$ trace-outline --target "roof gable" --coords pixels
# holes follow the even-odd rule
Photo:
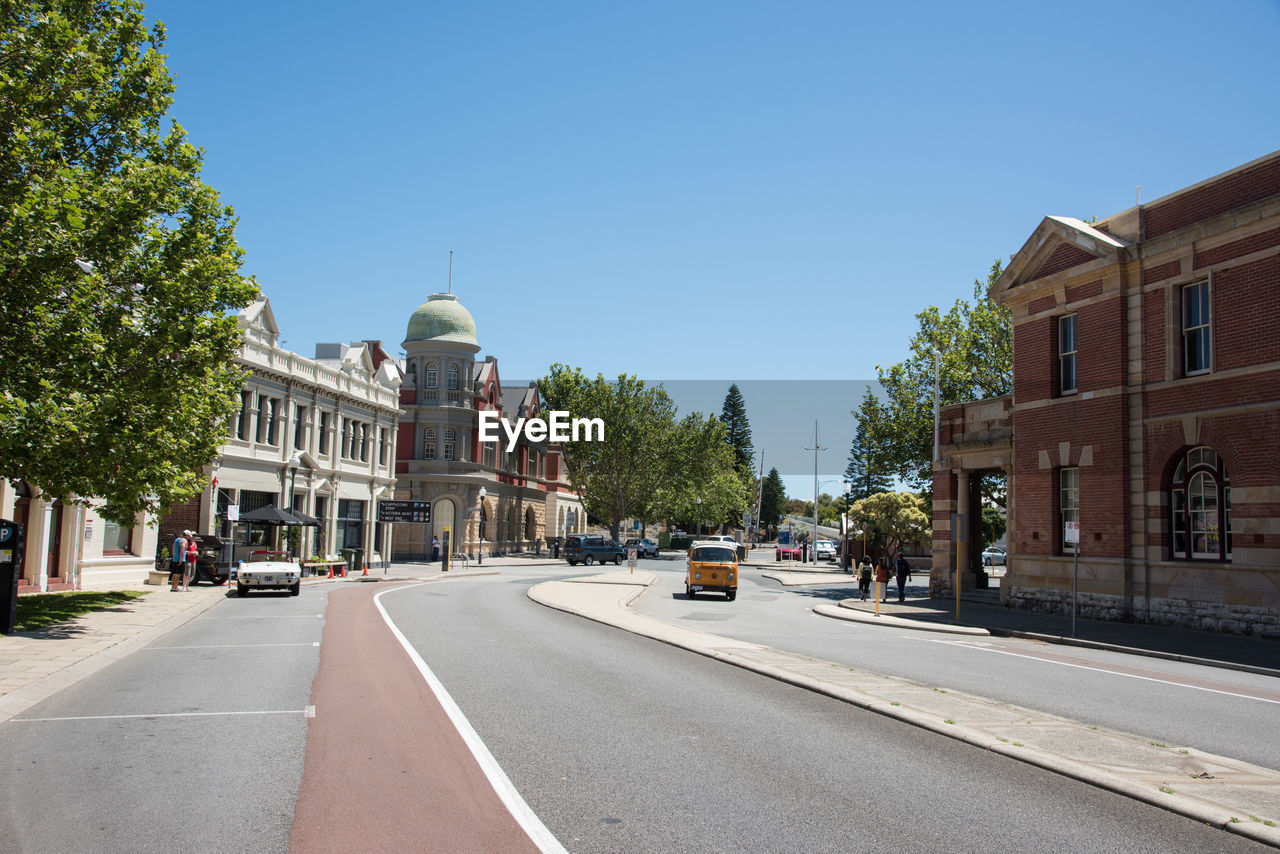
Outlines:
[[[995,284],[993,296],[998,299],[1000,295],[1026,283],[1038,280],[1077,266],[1101,259],[1114,261],[1120,252],[1132,244],[1105,232],[1077,218],[1048,216],[1041,223],[1011,260]]]
[[[237,316],[237,321],[243,336],[272,347],[276,346],[279,338],[280,331],[272,311],[269,298],[261,297],[239,312]]]

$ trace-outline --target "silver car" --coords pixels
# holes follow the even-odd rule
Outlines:
[[[982,562],[984,566],[1004,566],[1006,563],[1006,551],[1000,547],[992,546],[983,551],[982,556]]]

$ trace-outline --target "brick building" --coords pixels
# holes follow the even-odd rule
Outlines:
[[[529,384],[503,387],[494,355],[477,358],[480,348],[472,315],[451,292],[433,294],[411,314],[407,327],[400,404],[404,414],[399,423],[396,463],[395,498],[432,501],[432,525],[396,523],[394,555],[397,560],[422,560],[430,557],[432,536],[444,541],[445,528],[450,530],[449,550],[474,556],[545,549],[547,537],[570,531],[584,529],[586,520],[580,500],[568,485],[557,445],[532,441],[522,433],[515,448],[508,451],[507,433],[499,426],[499,442],[480,442],[479,413],[488,411],[514,427],[516,420],[540,415],[538,390]]]
[[[1009,475],[1008,572],[1001,585],[1002,601],[1031,610],[1061,612],[1070,608],[1074,556],[1067,532],[1079,526],[1079,603],[1081,615],[1248,633],[1280,631],[1280,151],[1094,224],[1052,215],[1041,222],[995,284],[993,296],[1012,311],[1014,356],[1012,396],[944,409],[940,423],[942,451],[935,465],[934,589],[951,588],[950,568],[959,564],[962,590],[980,577],[972,528],[978,475],[997,469]],[[952,546],[952,524],[963,516],[959,545]]]

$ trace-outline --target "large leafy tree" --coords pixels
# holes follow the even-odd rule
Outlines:
[[[857,425],[844,477],[851,487],[849,495],[850,501],[862,499],[879,492],[888,491],[892,485],[882,450],[872,442],[870,427],[885,416],[883,408],[869,386],[865,391],[860,407],[852,413],[857,421]]]
[[[754,449],[752,444],[750,427],[746,412],[745,402],[737,383],[730,385],[723,402],[720,418],[725,427],[725,439],[733,449],[737,468],[741,471],[749,471],[753,460]]]
[[[625,374],[612,383],[599,374],[592,380],[579,369],[553,363],[548,375],[539,380],[539,390],[547,409],[562,410],[577,418],[600,418],[606,427],[604,441],[591,441],[584,437],[561,445],[568,477],[590,514],[607,522],[615,539],[623,519],[684,518],[691,521],[697,518],[697,497],[702,497],[704,523],[718,523],[726,512],[741,512],[746,500],[746,488],[734,468],[732,450],[724,438],[724,427],[718,420],[695,413],[677,421],[675,405],[660,386],[648,386],[641,380]]]
[[[1000,261],[994,262],[985,283],[975,279],[973,302],[960,299],[944,314],[934,305],[916,315],[921,327],[910,342],[908,359],[888,367],[877,366],[879,381],[886,394],[883,406],[865,422],[870,445],[883,451],[888,470],[908,485],[929,490],[932,482],[934,378],[935,349],[941,353],[938,359],[941,406],[1006,394],[1012,389],[1012,340],[1009,310],[995,303],[989,294],[1002,269]]]
[[[93,496],[106,500],[107,517],[129,523],[143,509],[161,510],[200,489],[203,466],[215,456],[243,377],[232,362],[239,343],[235,318],[228,313],[249,303],[258,289],[241,275],[232,211],[199,178],[202,156],[175,122],[164,127],[174,88],[163,58],[164,27],[148,28],[137,0],[0,0],[0,325],[0,476],[26,481],[46,494],[69,500]]]
[[[881,544],[892,561],[900,554],[906,545],[927,543],[931,535],[930,518],[926,512],[926,503],[921,496],[907,492],[883,492],[855,502],[849,512],[851,522],[855,529],[865,531],[867,542]]]

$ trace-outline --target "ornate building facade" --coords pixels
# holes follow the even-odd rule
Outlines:
[[[446,528],[450,534],[449,551],[477,555],[546,550],[548,538],[564,532],[572,518],[574,531],[586,526],[581,504],[564,479],[559,450],[545,442],[531,442],[523,434],[509,451],[506,433],[499,429],[500,442],[480,442],[479,413],[489,411],[513,426],[516,419],[540,414],[537,390],[531,385],[503,388],[495,356],[481,357],[474,319],[453,293],[432,294],[410,317],[406,332],[400,405],[404,413],[398,427],[395,498],[432,501],[432,524],[396,523],[393,555],[396,560],[426,560],[431,556],[433,536],[444,543]]]

